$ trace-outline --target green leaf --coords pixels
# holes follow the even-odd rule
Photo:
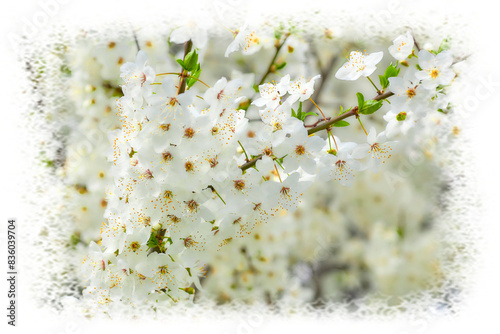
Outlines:
[[[437,52],[438,53],[443,52],[441,51],[449,50],[450,48],[450,43],[451,39],[450,37],[446,37],[441,43]]]
[[[276,64],[276,69],[279,70],[285,67],[287,64],[288,63],[284,62],[280,64]]]
[[[364,98],[363,94],[362,94],[358,92],[359,93],[356,93],[357,98],[358,102],[358,107],[360,111],[363,107],[364,103]]]
[[[299,106],[296,112],[292,108],[292,116],[302,121],[304,121],[304,120],[306,117],[312,115],[317,116],[319,115],[314,112],[303,113],[302,110],[302,102],[299,102]]]
[[[147,243],[148,249],[152,248],[157,247],[159,243],[157,238],[155,234],[155,232],[152,232],[149,239]]]
[[[192,78],[188,78],[186,82],[187,83],[187,87],[190,88],[196,83],[196,79]]]
[[[389,82],[385,76],[379,75],[379,80],[381,85],[383,89],[387,88],[389,86]]]
[[[340,113],[337,115],[341,115],[345,113],[346,113],[352,109],[352,107],[348,108],[349,109],[344,110],[342,105],[340,105]]]
[[[359,109],[359,113],[362,114],[366,115],[374,113],[376,111],[382,107],[383,103],[383,101],[367,100],[364,104],[362,108]]]
[[[345,121],[341,120],[333,124],[334,127],[345,127],[350,125],[351,124]]]
[[[184,59],[185,69],[188,71],[192,71],[197,69],[198,59],[198,55],[196,52],[196,50],[192,50],[186,55]]]
[[[318,116],[318,115],[317,113],[310,111],[312,112],[309,112],[305,114],[303,114],[303,118],[302,120],[306,119],[305,118],[305,117],[310,116]]]
[[[384,76],[387,80],[390,77],[395,77],[399,75],[400,69],[399,69],[392,64],[392,61],[391,63],[387,68],[384,74]]]
[[[183,69],[187,70],[186,66],[183,60],[181,59],[176,59],[176,61],[180,64]]]
[[[280,40],[282,36],[282,31],[280,30],[275,30],[274,33],[274,37],[278,40]]]

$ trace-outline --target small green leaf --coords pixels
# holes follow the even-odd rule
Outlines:
[[[385,76],[379,75],[379,80],[381,85],[383,89],[387,88],[389,86],[389,82]]]
[[[334,127],[345,127],[350,125],[351,124],[345,121],[341,120],[333,124]]]
[[[176,61],[180,64],[183,69],[187,70],[186,66],[183,60],[181,59],[176,59]]]
[[[391,63],[387,68],[384,74],[384,76],[387,80],[390,77],[395,77],[399,75],[400,69],[399,69],[392,64],[392,61]]]
[[[366,115],[374,113],[376,111],[382,107],[383,103],[383,101],[367,100],[364,104],[362,108],[359,109],[359,113],[362,114]]]
[[[186,82],[187,83],[187,87],[190,88],[196,83],[196,79],[192,78],[188,78]]]
[[[346,113],[352,109],[352,107],[351,107],[348,109],[344,110],[342,105],[340,105],[340,113],[337,115],[341,115],[345,113]]]
[[[288,63],[284,62],[280,64],[276,64],[276,69],[279,70],[283,69],[287,64]]]
[[[449,50],[450,48],[450,43],[451,39],[450,37],[446,37],[441,43],[437,52],[438,53],[443,52],[441,51]]]
[[[358,107],[360,111],[363,107],[364,103],[364,98],[363,94],[362,94],[358,92],[359,93],[356,93],[357,98],[358,102]]]
[[[197,68],[198,60],[198,55],[196,52],[196,50],[192,50],[186,55],[184,59],[185,69],[188,71],[192,71],[196,69]]]
[[[314,112],[310,111],[312,112],[309,112],[305,114],[304,113],[304,118],[308,116],[318,116],[318,114]]]
[[[158,240],[155,234],[155,232],[152,232],[149,239],[147,243],[148,249],[153,248],[159,245]]]
[[[274,33],[274,37],[278,40],[280,40],[282,36],[282,32],[281,29],[279,30],[275,30]]]

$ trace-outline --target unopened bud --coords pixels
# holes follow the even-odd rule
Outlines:
[[[397,121],[404,121],[406,119],[407,115],[407,113],[403,111],[404,112],[401,112],[398,114],[396,116]]]

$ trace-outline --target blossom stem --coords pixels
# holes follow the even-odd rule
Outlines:
[[[280,174],[276,166],[276,163],[274,166],[278,177],[280,182],[281,184],[282,182],[282,178],[281,180]]]
[[[375,84],[368,75],[367,78],[369,80],[376,90],[377,94],[379,94],[380,96],[381,92]]]
[[[338,147],[338,146],[332,132],[330,128],[327,129],[327,134],[332,138],[335,145],[337,151],[339,150]],[[331,147],[330,148],[331,150]]]
[[[313,98],[309,98],[309,99],[316,107],[320,112],[323,117],[323,119],[326,119],[327,118],[320,108],[314,101],[314,100],[311,99]]]
[[[368,134],[362,123],[360,118],[358,116],[357,118],[366,136],[367,135],[368,137]]]
[[[289,36],[289,33],[285,34],[284,33],[284,38],[283,42],[276,46],[276,51],[270,63],[266,72],[263,76],[258,85],[258,86],[262,85],[265,81],[267,77],[272,71],[273,66],[280,51]]]
[[[246,160],[248,163],[249,159],[245,149],[244,148],[240,141],[238,139],[238,142],[243,151],[244,155],[245,153]]]
[[[211,185],[207,187],[210,188],[212,191],[213,192],[218,196],[225,205],[227,205],[226,203],[220,195],[213,186],[212,187]]]

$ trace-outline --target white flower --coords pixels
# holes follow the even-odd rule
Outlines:
[[[121,78],[126,82],[123,86],[123,91],[125,95],[135,97],[142,93],[146,97],[150,95],[152,90],[150,85],[155,79],[155,71],[149,66],[147,66],[148,58],[147,53],[141,50],[137,54],[135,63],[128,62],[121,66]]]
[[[275,108],[268,107],[265,109],[259,111],[259,115],[264,123],[271,126],[274,131],[282,129],[284,125],[291,117],[291,105],[288,99],[283,103]]]
[[[230,43],[225,53],[225,57],[228,57],[231,53],[236,51],[241,48],[243,50],[243,54],[249,55],[254,53],[258,51],[261,47],[260,39],[259,38],[254,31],[249,30],[246,23],[244,26],[236,31],[234,40]]]
[[[413,111],[403,111],[396,113],[389,111],[383,117],[386,122],[388,122],[386,126],[385,132],[387,137],[391,138],[400,133],[404,135],[416,124],[418,119]]]
[[[357,147],[357,144],[352,142],[342,143],[338,137],[334,136],[338,149],[334,154],[327,154],[320,159],[320,168],[317,175],[317,180],[328,181],[333,179],[339,181],[340,185],[351,186],[356,171],[359,171],[361,166],[359,161],[355,160],[352,154],[353,150]]]
[[[210,103],[210,109],[218,111],[226,107],[234,107],[243,97],[236,95],[243,83],[242,79],[237,79],[229,81],[224,77],[217,81],[215,85],[214,85],[205,92],[204,97],[205,102]]]
[[[416,73],[416,77],[422,81],[423,87],[430,90],[434,90],[439,85],[449,85],[455,76],[454,72],[450,67],[453,61],[453,58],[450,51],[442,51],[436,56],[426,50],[421,50],[418,55],[419,65],[422,70]]]
[[[357,158],[361,158],[368,155],[370,156],[366,167],[376,174],[381,164],[386,162],[387,159],[391,157],[391,153],[392,149],[387,141],[387,139],[384,131],[383,131],[377,135],[375,128],[372,127],[367,137],[367,143],[361,144],[357,146],[353,152],[353,156]]]
[[[208,21],[201,18],[197,19],[198,20],[191,19],[186,22],[179,27],[172,31],[170,37],[170,41],[174,43],[181,44],[191,40],[196,48],[202,49],[206,46],[208,39],[208,32],[210,28],[206,23]]]
[[[289,98],[291,104],[298,100],[301,102],[310,98],[310,97],[314,92],[314,81],[322,76],[317,75],[307,82],[305,80],[302,76],[289,84],[288,92],[291,96]]]
[[[296,127],[296,130],[290,134],[290,137],[283,141],[275,150],[275,155],[278,157],[282,157],[286,155],[283,162],[286,172],[290,173],[296,170],[300,167],[309,174],[314,174],[316,170],[316,154],[325,146],[325,140],[317,136],[313,136],[309,137],[306,128],[302,127]]]
[[[397,37],[397,38],[393,40],[393,45],[388,48],[390,54],[396,59],[400,61],[404,60],[412,53],[414,44],[414,40],[412,35],[408,31],[405,35],[401,35]]]
[[[369,54],[364,54],[359,51],[352,51],[348,60],[336,73],[335,76],[337,79],[344,80],[357,80],[359,77],[364,76],[366,77],[370,75],[376,70],[376,66],[381,60],[383,56],[383,52],[382,51]]]
[[[289,87],[290,83],[290,75],[287,75],[282,78],[278,84],[272,83],[266,83],[259,86],[259,90],[261,97],[251,103],[259,107],[265,105],[269,108],[274,109],[280,104],[281,98],[287,91]]]
[[[394,110],[408,110],[415,106],[426,103],[426,99],[430,98],[429,92],[420,84],[420,80],[416,76],[416,69],[410,68],[405,73],[404,78],[396,77],[389,77],[389,90],[395,94],[391,99],[391,105]]]
[[[313,182],[307,181],[299,181],[300,177],[300,173],[294,172],[284,179],[283,182],[279,182],[267,181],[262,184],[262,192],[267,194],[267,198],[262,202],[263,210],[271,212],[272,216],[283,210],[293,212],[297,207],[301,200],[303,194],[311,184]],[[281,167],[277,167],[279,173],[282,180],[287,175],[281,171],[280,172]]]

